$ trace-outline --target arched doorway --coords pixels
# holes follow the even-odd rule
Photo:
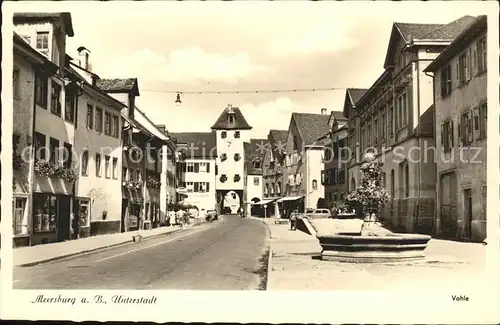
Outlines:
[[[240,207],[240,201],[241,203],[240,196],[234,191],[228,191],[224,197],[224,202],[223,206],[224,206],[227,213],[233,214],[237,214],[238,210]]]

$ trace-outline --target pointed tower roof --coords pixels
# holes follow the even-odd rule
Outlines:
[[[215,123],[210,129],[217,130],[249,130],[253,128],[248,124],[241,111],[238,107],[234,107],[230,105],[225,108]]]

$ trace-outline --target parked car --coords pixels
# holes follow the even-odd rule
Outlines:
[[[216,211],[217,210],[207,210],[206,213],[206,218],[209,218],[213,220],[217,220],[218,219],[218,215]]]
[[[316,209],[311,212],[306,212],[304,216],[310,219],[329,218],[331,217],[331,213],[329,209],[326,209],[322,208],[320,209]]]

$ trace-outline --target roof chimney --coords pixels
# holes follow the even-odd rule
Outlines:
[[[326,115],[327,113],[327,108],[322,108],[321,111],[321,115]]]
[[[92,71],[90,69],[90,51],[86,48],[84,46],[80,46],[77,50],[78,51],[78,55],[81,57],[80,62],[81,62],[80,66],[84,69],[88,71]]]

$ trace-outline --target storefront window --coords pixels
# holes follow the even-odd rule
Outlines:
[[[88,226],[89,216],[90,212],[89,207],[89,200],[78,200],[78,212],[79,226],[82,227]]]
[[[15,235],[23,233],[22,232],[22,224],[24,217],[24,215],[26,204],[27,199],[18,197],[14,198],[13,207],[14,208],[13,215],[13,230]]]
[[[57,215],[57,197],[52,195],[35,194],[33,203],[34,217],[33,221],[34,223],[33,231],[53,231],[56,229]]]

